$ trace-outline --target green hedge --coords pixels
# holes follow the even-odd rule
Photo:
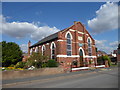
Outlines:
[[[58,65],[58,64],[55,60],[51,59],[50,61],[49,59],[47,63],[48,67],[57,67]]]

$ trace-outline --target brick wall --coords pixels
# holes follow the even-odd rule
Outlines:
[[[42,68],[40,69],[34,70],[30,70],[16,71],[3,71],[2,74],[2,79],[5,79],[3,80],[7,79],[11,79],[20,78],[31,77],[45,75],[50,75],[55,74],[64,73],[64,72],[63,68]]]

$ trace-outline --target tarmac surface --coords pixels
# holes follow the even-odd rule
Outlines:
[[[40,76],[34,77],[24,78],[20,79],[4,80],[2,82],[2,87],[5,88],[118,88],[118,68],[116,67],[111,67],[109,68],[103,68],[92,70],[79,71],[75,72],[70,72],[61,74],[51,75]]]

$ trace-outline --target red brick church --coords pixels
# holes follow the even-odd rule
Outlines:
[[[50,59],[54,59],[61,64],[68,65],[76,66],[79,67],[88,66],[92,64],[92,65],[96,65],[97,63],[96,51],[95,42],[91,35],[89,33],[86,29],[84,25],[80,22],[73,22],[75,23],[71,26],[49,36],[39,41],[31,46],[30,47],[30,42],[28,43],[29,47],[28,52],[29,56],[32,52],[41,52],[43,56],[44,55],[49,56]]]

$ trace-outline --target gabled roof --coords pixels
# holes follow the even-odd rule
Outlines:
[[[31,48],[35,46],[40,45],[47,42],[51,41],[58,38],[58,33],[59,32],[55,33],[49,36],[44,38],[33,45],[29,47]]]
[[[46,37],[31,46],[30,46],[30,48],[37,46],[37,45],[41,45],[42,44],[51,41],[58,38],[58,34],[59,32],[63,32],[75,25],[76,25],[74,24],[67,28],[65,28],[65,29],[61,30],[58,32],[57,33],[55,33],[49,36]],[[86,30],[88,34],[90,35],[90,37],[94,40],[89,33],[89,34],[88,31]],[[76,22],[76,23],[80,23],[83,26],[84,26],[81,22]],[[75,23],[75,22],[74,22]]]

